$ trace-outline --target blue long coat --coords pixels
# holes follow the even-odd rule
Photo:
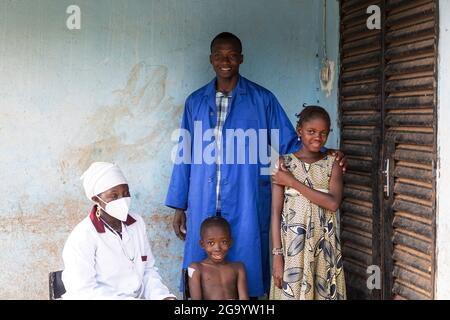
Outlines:
[[[261,175],[260,169],[269,166],[262,162],[258,152],[257,163],[252,162],[250,155],[250,138],[244,139],[245,143],[238,144],[237,138],[230,142],[235,146],[234,155],[226,152],[226,129],[267,129],[267,133],[261,131],[256,138],[259,147],[265,145],[264,140],[274,145],[270,138],[271,129],[279,129],[279,154],[287,154],[299,150],[300,146],[295,130],[275,96],[268,90],[240,76],[237,85],[233,91],[231,103],[223,130],[223,145],[224,155],[222,159],[220,191],[222,216],[230,223],[234,242],[227,257],[228,261],[242,261],[246,267],[249,296],[260,296],[267,293],[270,285],[269,242],[271,203],[271,186],[270,175]],[[175,164],[173,170],[165,204],[173,208],[187,209],[187,233],[185,242],[183,268],[187,268],[191,262],[204,260],[206,256],[199,243],[201,222],[206,218],[216,214],[216,163],[209,164],[204,161],[198,161],[214,142],[213,138],[205,142],[202,136],[207,129],[214,129],[216,123],[215,78],[210,83],[191,94],[186,101],[181,126],[191,137],[191,142],[187,141],[192,158],[190,163]],[[238,164],[238,151],[245,151],[245,164]],[[234,160],[234,163],[224,163],[227,157]],[[182,148],[180,143],[179,153]],[[200,126],[203,132],[199,131]]]

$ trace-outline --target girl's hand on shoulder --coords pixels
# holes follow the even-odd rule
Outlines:
[[[278,169],[273,172],[272,173],[272,181],[273,183],[278,185],[292,187],[295,180],[295,178],[290,171],[285,168],[281,165]]]

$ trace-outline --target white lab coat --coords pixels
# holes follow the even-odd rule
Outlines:
[[[104,226],[103,222],[95,217],[95,205],[90,215],[80,222],[71,233],[65,245],[63,252],[64,270],[61,277],[67,292],[61,298],[66,299],[149,299],[156,300],[168,297],[174,297],[163,283],[155,265],[155,260],[148,241],[145,223],[139,215],[129,214],[127,221],[122,224],[122,239]]]

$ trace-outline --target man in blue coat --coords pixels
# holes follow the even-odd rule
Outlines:
[[[176,235],[185,242],[183,268],[187,268],[191,263],[205,259],[206,255],[200,246],[200,226],[203,220],[214,215],[220,215],[227,219],[232,228],[232,237],[234,241],[228,255],[229,261],[241,261],[246,267],[249,296],[258,297],[267,293],[270,285],[269,232],[270,228],[271,190],[269,167],[267,156],[271,144],[282,155],[296,152],[301,146],[294,128],[275,96],[268,90],[246,79],[239,74],[239,67],[243,60],[241,40],[231,33],[221,33],[215,37],[211,43],[210,61],[216,73],[216,77],[210,83],[194,92],[187,98],[181,124],[180,145],[177,156],[179,160],[175,162],[165,204],[170,207],[176,209],[173,224]]]

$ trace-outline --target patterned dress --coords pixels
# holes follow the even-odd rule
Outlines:
[[[281,220],[281,236],[284,259],[284,271],[281,289],[276,288],[272,277],[271,288],[269,298],[275,300],[339,300],[346,299],[346,292],[342,257],[339,236],[337,230],[336,213],[322,208],[310,201],[293,188],[286,187],[284,205]],[[285,165],[300,182],[319,191],[328,192],[332,168],[335,156],[328,156],[311,164],[305,163],[292,154],[284,157]]]

